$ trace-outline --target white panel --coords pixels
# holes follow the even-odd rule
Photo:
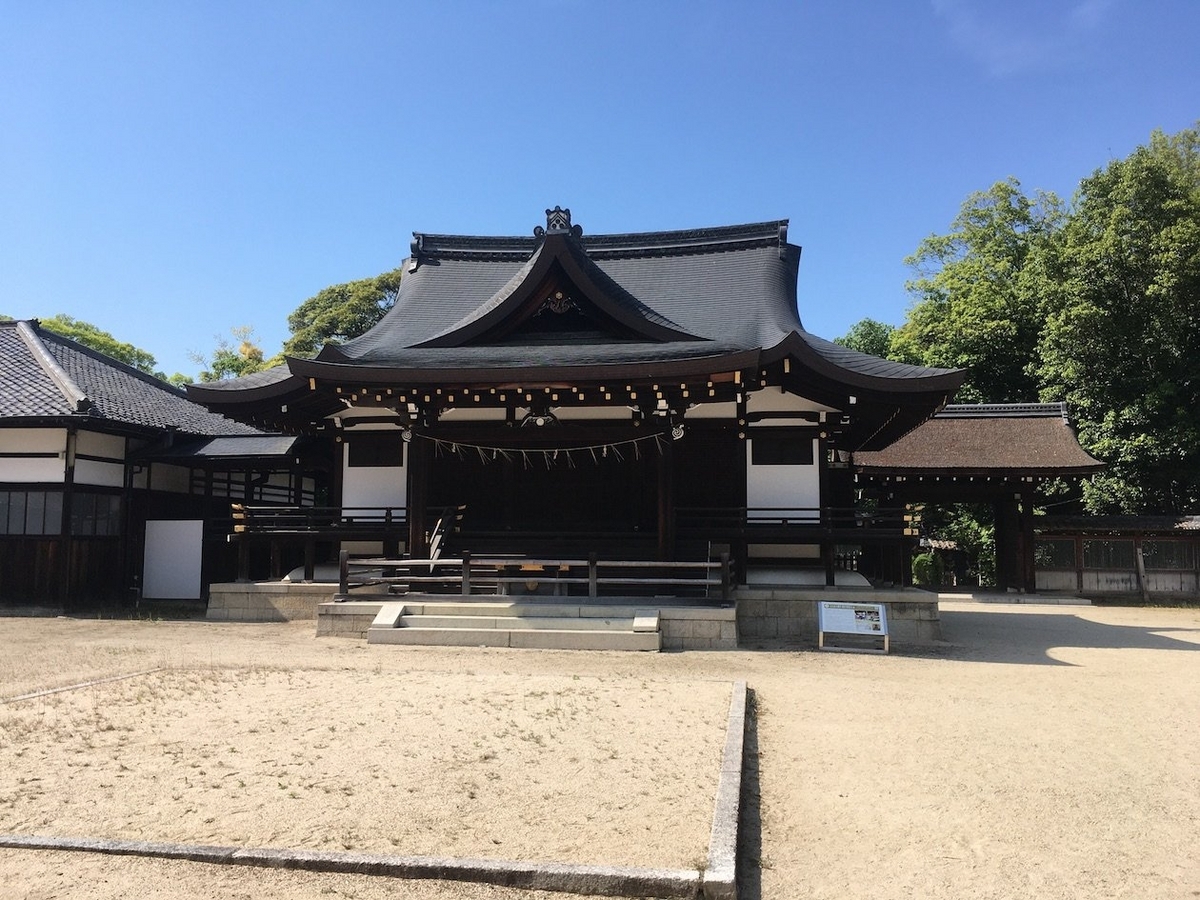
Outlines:
[[[77,433],[76,453],[80,454],[96,456],[115,461],[123,461],[125,456],[125,441],[123,437],[87,431],[81,431]]]
[[[406,467],[352,467],[348,465],[349,445],[343,444],[343,466],[342,509],[389,507],[406,507]]]
[[[142,592],[144,597],[154,599],[200,599],[202,583],[203,520],[151,520],[146,523]]]
[[[702,403],[686,410],[686,419],[720,419],[737,420],[737,405],[732,402],[722,402],[720,403]]]
[[[43,482],[60,483],[64,481],[65,460],[54,457],[33,459],[6,458],[0,459],[0,482],[21,483]]]
[[[0,429],[0,453],[34,453],[41,454],[52,453],[56,455],[31,458],[10,457],[0,458],[0,482],[19,483],[45,482],[52,483],[63,483],[65,474],[66,429],[18,429]]]
[[[489,408],[463,408],[459,407],[448,410],[439,417],[439,421],[446,422],[479,422],[483,421],[504,422],[507,413],[505,409]]]
[[[821,506],[819,467],[815,461],[818,455],[817,439],[813,438],[813,465],[754,465],[750,462],[753,457],[752,438],[747,453],[747,507],[752,508],[775,508],[783,510],[779,515],[786,515],[789,510],[795,511],[812,509],[811,518],[818,517],[815,509]]]
[[[59,428],[5,428],[0,430],[0,452],[8,453],[31,452],[47,452],[64,453],[66,448],[66,430]]]
[[[97,485],[113,487],[122,487],[124,483],[124,465],[117,463],[102,463],[89,460],[76,459],[75,477],[76,484]]]
[[[771,412],[834,412],[834,408],[826,406],[797,395],[784,392],[780,387],[768,387],[761,390],[749,393],[746,399],[748,412],[752,413]]]

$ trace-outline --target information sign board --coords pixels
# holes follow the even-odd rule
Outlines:
[[[889,648],[889,636],[885,604],[830,601],[819,601],[818,606],[819,628],[819,648],[834,650],[867,650],[887,653]],[[840,634],[879,638],[883,645],[881,651],[874,648],[826,646],[826,634]]]

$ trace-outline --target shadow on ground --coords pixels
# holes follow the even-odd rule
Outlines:
[[[984,610],[954,610],[943,607],[940,612],[944,640],[951,646],[938,650],[938,655],[961,660],[1012,664],[1075,665],[1050,656],[1050,650],[1064,648],[1095,649],[1141,649],[1186,652],[1200,651],[1200,628],[1183,628],[1165,623],[1161,626],[1111,624],[1094,621],[1078,607],[1069,612],[1029,612],[1027,608],[992,608]]]

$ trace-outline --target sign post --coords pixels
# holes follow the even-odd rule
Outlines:
[[[889,653],[889,635],[885,604],[819,601],[818,606],[819,649],[842,652],[856,652]],[[852,635],[859,639],[867,637],[882,640],[882,647],[856,645],[850,646],[828,646],[826,640],[826,635]]]

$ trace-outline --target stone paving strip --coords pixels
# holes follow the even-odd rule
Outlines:
[[[151,669],[111,676],[70,685],[41,690],[7,698],[0,698],[0,702],[9,703],[26,700],[100,685],[118,681],[125,680],[162,671],[162,666]]]
[[[706,871],[528,862],[484,859],[383,855],[377,854],[203,845],[177,843],[0,834],[0,847],[12,849],[74,851],[323,872],[486,883],[513,888],[628,897],[694,898],[702,893],[707,900],[736,900],[736,863],[747,693],[746,681],[734,682],[726,738],[714,811]],[[72,688],[61,688],[10,700],[22,699]],[[134,676],[128,675],[91,682],[97,684]]]

